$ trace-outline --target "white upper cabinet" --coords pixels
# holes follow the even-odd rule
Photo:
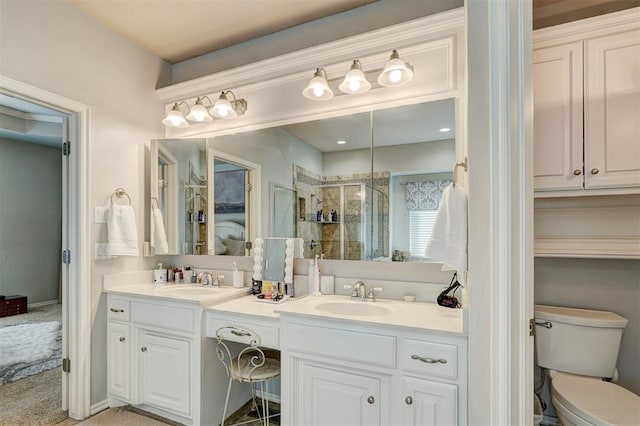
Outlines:
[[[534,122],[534,186],[536,191],[566,191],[555,195],[576,195],[637,192],[640,185],[640,76],[640,25],[638,21],[638,8],[537,31],[535,35],[533,60]]]

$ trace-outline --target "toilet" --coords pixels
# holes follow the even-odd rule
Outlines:
[[[601,379],[614,377],[622,331],[626,327],[628,320],[611,312],[542,305],[535,305],[536,329],[535,345],[538,366],[549,369],[552,401],[561,424],[565,426],[598,425],[640,425],[640,397],[616,384]]]

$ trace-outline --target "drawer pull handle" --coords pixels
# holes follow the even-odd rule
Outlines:
[[[147,350],[147,348],[146,347],[142,347],[141,350],[142,352],[146,352]]]
[[[373,404],[375,401],[375,400],[373,396],[369,396],[367,399],[367,401],[369,404]]]
[[[116,313],[124,313],[124,309],[122,309],[110,308],[110,311]]]
[[[436,359],[427,357],[423,357],[416,355],[411,355],[411,359],[416,360],[418,360],[422,362],[431,364],[438,363],[446,364],[448,360],[444,359]]]
[[[243,337],[247,336],[251,336],[251,333],[243,331],[237,330],[231,330],[230,332],[235,335],[238,336]]]
[[[408,405],[412,405],[413,401],[412,397],[411,396],[407,396],[405,399],[405,403]]]
[[[126,340],[125,337],[120,337],[119,340],[120,342],[124,342]]]

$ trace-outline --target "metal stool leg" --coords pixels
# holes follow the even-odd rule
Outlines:
[[[224,426],[224,423],[226,419],[226,415],[230,394],[231,386],[233,381],[232,377],[229,377],[229,379],[226,396],[221,425],[222,426]]]

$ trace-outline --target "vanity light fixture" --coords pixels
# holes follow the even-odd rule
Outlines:
[[[231,90],[222,91],[217,101],[214,104],[208,96],[198,96],[195,101],[194,105],[190,107],[186,102],[182,101],[176,102],[163,120],[162,123],[170,127],[182,128],[189,127],[191,123],[198,123],[211,122],[215,118],[225,119],[236,117],[245,113],[247,109],[247,101],[244,99],[236,99],[235,95]],[[184,105],[188,110],[185,116],[182,108]],[[204,101],[208,101],[209,106],[205,106]],[[232,96],[231,102],[227,97]]]
[[[353,61],[350,69],[342,82],[339,86],[339,88],[343,93],[352,94],[362,93],[368,91],[371,87],[371,83],[366,78],[365,74],[363,73],[360,61],[357,59]]]
[[[182,128],[189,127],[189,124],[186,119],[183,113],[180,109],[180,106],[184,104],[189,109],[188,103],[182,101],[174,103],[172,109],[168,112],[166,117],[162,121],[163,124],[170,127]]]
[[[394,49],[382,72],[378,77],[378,82],[381,86],[390,87],[400,86],[405,84],[412,80],[413,76],[413,66],[401,60],[397,50]]]
[[[338,140],[336,143],[339,145],[343,145],[347,143],[345,140]]]
[[[343,79],[334,79],[328,80],[325,68],[317,68],[314,76],[302,92],[305,97],[311,100],[329,100],[334,96],[333,89],[339,89],[342,93],[352,95],[367,92],[372,86],[372,82],[367,77],[376,79],[373,82],[377,88],[384,87],[392,87],[401,86],[411,81],[413,77],[413,66],[408,63],[401,60],[398,51],[394,49],[384,68],[373,70],[368,72],[364,72],[359,58],[354,60],[349,70]],[[377,78],[373,77],[377,74]]]
[[[314,100],[327,100],[332,98],[335,95],[329,86],[327,79],[327,75],[324,68],[317,68],[314,76],[306,87],[303,91],[303,96],[309,99]]]
[[[212,105],[211,100],[206,96],[197,96],[195,103],[191,108],[189,112],[185,118],[189,121],[194,122],[210,122],[214,119],[209,113],[207,109],[203,104],[204,99],[208,101],[210,108]]]
[[[449,132],[451,129],[447,127],[442,127],[444,128],[440,128],[439,131],[444,133],[445,132]]]

